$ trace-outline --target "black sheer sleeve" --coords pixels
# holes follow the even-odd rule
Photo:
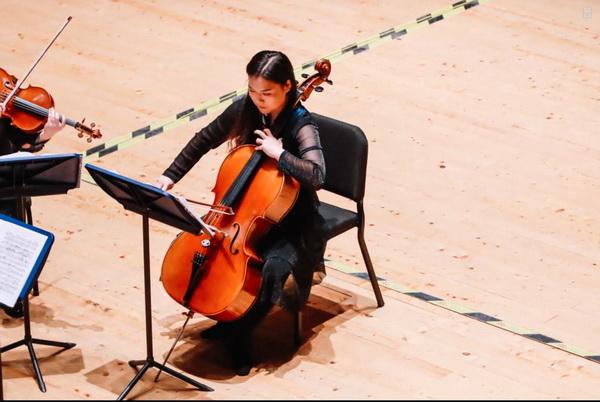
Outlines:
[[[164,171],[163,175],[171,179],[176,183],[198,162],[200,158],[210,150],[216,148],[225,142],[233,128],[239,112],[241,102],[237,101],[231,105],[220,115],[207,126],[197,132],[182,150],[169,167]]]
[[[324,183],[326,169],[318,130],[316,126],[309,124],[299,129],[296,134],[296,140],[298,145],[299,155],[296,156],[285,150],[281,155],[279,161],[279,168],[286,173],[289,174],[298,180],[305,186],[317,190],[321,188]]]

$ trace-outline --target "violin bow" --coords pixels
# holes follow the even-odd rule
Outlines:
[[[9,94],[4,100],[2,104],[0,110],[6,110],[9,101],[13,98],[15,94],[20,88],[24,82],[46,53],[71,20],[73,16],[69,16],[63,25],[48,44],[42,51],[39,56],[28,70],[17,83]]]

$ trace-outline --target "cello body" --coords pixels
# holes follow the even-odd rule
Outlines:
[[[292,208],[298,196],[300,185],[296,180],[280,171],[275,160],[266,157],[252,145],[243,145],[232,150],[221,165],[213,192],[215,196],[214,204],[232,208],[233,215],[210,212],[204,217],[205,222],[215,228],[219,234],[213,237],[203,232],[198,235],[180,233],[172,243],[163,260],[161,279],[168,294],[176,301],[193,311],[219,321],[229,321],[237,319],[244,315],[254,303],[259,293],[262,281],[261,272],[262,261],[256,249],[271,227],[281,221]]]

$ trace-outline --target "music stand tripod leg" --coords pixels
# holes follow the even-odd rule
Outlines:
[[[27,221],[26,221],[28,224],[33,226],[32,209],[32,202],[30,198],[26,198],[24,201],[24,205],[26,213]],[[39,296],[39,292],[38,279],[36,278],[34,282],[33,289],[33,293],[32,291],[33,296]]]
[[[143,236],[144,279],[145,313],[145,320],[147,355],[146,360],[133,360],[129,361],[129,365],[134,368],[143,364],[142,368],[125,388],[116,400],[123,400],[150,367],[157,368],[203,391],[213,391],[213,389],[178,372],[155,361],[153,355],[153,346],[151,306],[150,260],[149,223],[148,213],[142,214],[143,220],[142,232]]]
[[[145,364],[142,368],[125,388],[121,393],[117,399],[118,400],[123,400],[128,394],[131,390],[142,377],[151,366],[151,362],[149,361],[134,361],[137,362],[135,363]],[[133,362],[135,362],[130,360],[130,366]],[[138,365],[140,364],[135,364]]]
[[[42,392],[46,392],[46,387],[42,375],[38,360],[33,347],[33,344],[38,344],[63,348],[64,351],[77,345],[74,343],[51,341],[42,339],[32,338],[31,334],[30,315],[28,296],[23,299],[24,319],[24,338],[0,349],[0,354],[24,344],[28,349],[38,386]]]

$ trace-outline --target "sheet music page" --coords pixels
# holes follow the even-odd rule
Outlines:
[[[184,197],[169,193],[174,197],[181,203],[184,207],[193,217],[197,219],[204,231],[212,237],[215,233],[215,228],[208,225],[204,221],[201,216],[194,210],[190,204]]]
[[[175,195],[175,194],[170,193],[173,197],[177,198],[178,201],[184,206],[186,210],[200,222],[202,222],[202,218],[193,208],[188,201],[184,197]]]
[[[72,155],[74,153],[33,153],[25,151],[19,151],[17,152],[0,156],[0,160],[7,159],[15,159],[35,157],[56,157]]]
[[[5,159],[13,159],[29,157],[34,156],[34,154],[30,152],[23,151],[19,151],[17,152],[0,156],[0,160]]]
[[[0,220],[0,302],[8,306],[14,306],[30,274],[33,269],[47,239],[45,235],[35,232],[23,227],[4,220]]]

